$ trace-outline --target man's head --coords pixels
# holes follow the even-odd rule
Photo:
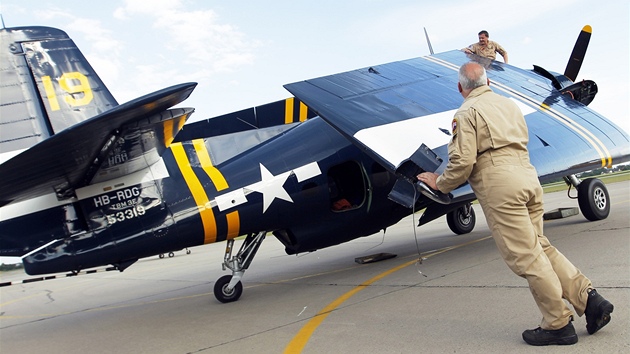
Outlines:
[[[479,44],[484,47],[488,45],[489,36],[488,32],[485,30],[483,30],[478,33]]]
[[[487,77],[485,69],[479,64],[475,62],[468,62],[460,67],[459,72],[459,77],[458,88],[463,97],[466,98],[471,91],[476,88],[485,85],[489,85],[489,81]]]

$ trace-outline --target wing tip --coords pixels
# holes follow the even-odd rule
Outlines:
[[[589,25],[585,25],[582,29],[583,32],[592,33],[592,27]]]

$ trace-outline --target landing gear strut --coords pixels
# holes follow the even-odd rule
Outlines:
[[[594,221],[606,219],[610,212],[610,198],[605,184],[600,180],[595,178],[591,178],[581,181],[574,175],[565,177],[565,181],[569,184],[573,185],[578,191],[578,197],[577,197],[580,210],[586,219],[590,221]]]
[[[447,224],[452,231],[458,235],[470,233],[474,228],[476,221],[476,217],[471,203],[468,203],[450,212],[446,215]]]
[[[227,275],[223,276],[216,281],[214,288],[214,292],[216,299],[223,303],[233,302],[238,300],[242,294],[243,288],[241,281],[240,281],[245,271],[249,266],[253,258],[265,237],[266,232],[260,232],[257,234],[248,234],[244,242],[236,255],[232,257],[232,252],[234,244],[234,239],[228,240],[223,264],[223,270],[229,269],[232,270],[232,275]]]

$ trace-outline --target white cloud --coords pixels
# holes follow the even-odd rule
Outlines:
[[[115,14],[120,18],[131,19],[134,15],[148,17],[154,30],[154,36],[160,37],[161,44],[167,49],[178,54],[178,58],[183,64],[191,66],[203,66],[207,73],[235,70],[244,65],[252,64],[254,57],[252,49],[258,47],[259,43],[249,39],[235,27],[228,24],[221,23],[217,14],[212,9],[188,11],[183,8],[181,1],[169,0],[154,1],[148,7],[145,2],[134,0],[127,0],[124,7],[116,9]]]

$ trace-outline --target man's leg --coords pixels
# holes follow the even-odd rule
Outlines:
[[[532,188],[535,191],[533,197],[527,204],[529,215],[533,226],[538,237],[538,241],[550,262],[553,269],[561,283],[562,291],[562,296],[572,304],[578,316],[582,316],[586,308],[588,295],[587,290],[592,288],[591,281],[560,252],[551,244],[548,239],[543,233],[543,216],[544,212],[543,201],[543,192],[536,180]]]
[[[543,234],[543,215],[542,188],[537,188],[535,196],[528,205],[529,212],[532,219],[532,223],[537,231],[539,241],[561,283],[563,292],[563,297],[571,303],[579,316],[586,314],[587,323],[586,327],[589,334],[593,334],[605,326],[610,322],[614,306],[594,289],[589,279],[585,276],[560,252],[555,248]]]
[[[482,172],[480,185],[476,185],[475,193],[480,201],[493,237],[501,254],[509,268],[518,275],[527,279],[534,298],[543,316],[541,327],[546,330],[555,330],[565,327],[570,321],[572,313],[562,298],[562,285],[540,243],[538,239],[537,231],[531,221],[528,209],[526,205],[533,196],[533,191],[528,187],[531,183],[531,176],[524,174],[522,168],[511,166],[501,166]]]

